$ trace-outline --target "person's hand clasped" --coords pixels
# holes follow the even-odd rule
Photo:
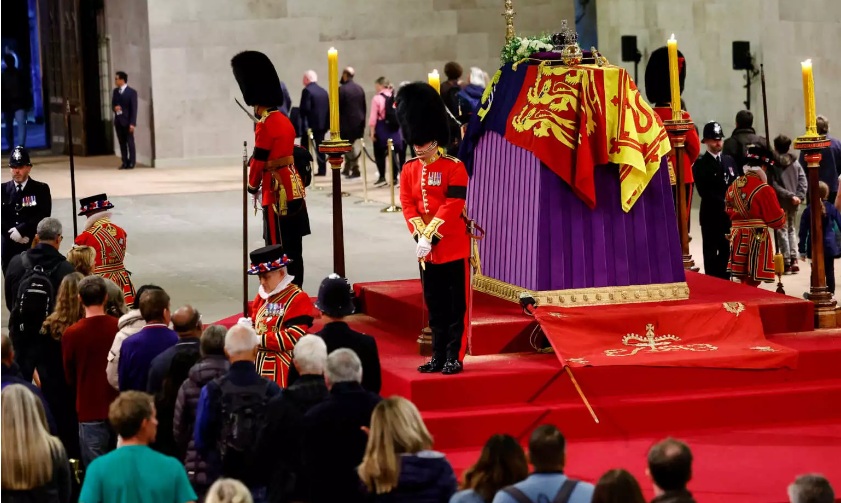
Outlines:
[[[421,236],[418,240],[417,247],[416,252],[417,250],[417,258],[424,258],[431,252],[432,246],[431,242],[425,237]]]
[[[8,232],[11,239],[16,242],[20,244],[25,244],[29,242],[29,238],[25,237],[21,235],[16,227],[12,227]]]

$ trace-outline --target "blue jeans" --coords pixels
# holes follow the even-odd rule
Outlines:
[[[107,453],[111,447],[111,431],[106,421],[98,421],[94,422],[79,422],[79,433],[81,456],[81,460],[84,467],[86,467],[96,458]]]
[[[26,111],[22,109],[19,109],[12,112],[8,111],[3,111],[3,116],[6,130],[5,132],[9,150],[13,150],[17,145],[25,146],[26,136]],[[17,135],[15,135],[15,129],[14,124],[17,123]]]

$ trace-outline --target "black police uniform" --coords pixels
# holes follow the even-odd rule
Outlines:
[[[0,238],[2,269],[4,273],[12,257],[30,248],[35,236],[38,223],[44,218],[51,216],[51,197],[49,185],[29,178],[19,191],[16,183],[13,179],[2,184],[2,202]],[[22,147],[15,147],[10,157],[10,167],[31,166],[28,150]],[[29,238],[29,242],[22,244],[12,240],[9,234],[9,230],[16,227],[21,236]]]
[[[704,262],[704,273],[724,279],[730,278],[727,268],[730,252],[730,243],[729,238],[731,221],[725,210],[725,195],[728,187],[736,178],[743,175],[743,171],[731,156],[721,152],[717,158],[708,151],[699,157],[693,165],[693,173],[697,190],[701,200],[699,218],[702,234],[702,243]],[[721,127],[718,123],[710,122],[704,126],[704,140],[723,138]]]

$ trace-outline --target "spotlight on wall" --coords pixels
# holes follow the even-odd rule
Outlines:
[[[753,56],[750,51],[750,41],[732,41],[732,69],[746,72],[745,78],[746,82],[745,86],[746,90],[746,100],[744,103],[746,109],[750,110],[750,96],[751,82],[759,73],[756,67]]]
[[[621,38],[621,58],[623,62],[634,62],[634,80],[638,81],[638,66],[642,58],[642,55],[637,46],[637,37],[634,35],[623,35]]]

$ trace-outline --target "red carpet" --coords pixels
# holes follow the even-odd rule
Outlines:
[[[597,425],[592,421],[555,355],[534,354],[528,344],[534,321],[522,314],[518,305],[475,294],[472,346],[479,356],[467,356],[464,373],[454,376],[418,374],[415,368],[425,360],[417,352],[416,337],[424,324],[419,282],[399,281],[355,285],[364,314],[354,315],[347,320],[355,328],[376,337],[382,361],[383,395],[399,394],[412,400],[422,412],[435,441],[435,447],[445,452],[459,473],[475,461],[483,443],[494,433],[508,433],[525,442],[534,426],[550,422],[556,424],[569,440],[568,470],[573,476],[594,482],[607,469],[620,466],[631,470],[651,497],[650,484],[644,473],[645,455],[652,442],[670,435],[686,439],[695,453],[695,476],[690,488],[701,502],[785,502],[787,485],[797,473],[820,472],[828,476],[836,489],[841,488],[841,343],[841,330],[812,331],[811,303],[690,273],[691,304],[739,301],[759,308],[764,329],[771,342],[798,351],[797,369],[749,370],[667,367],[617,366],[575,368],[575,375],[602,422]],[[223,321],[233,324],[237,315]]]

